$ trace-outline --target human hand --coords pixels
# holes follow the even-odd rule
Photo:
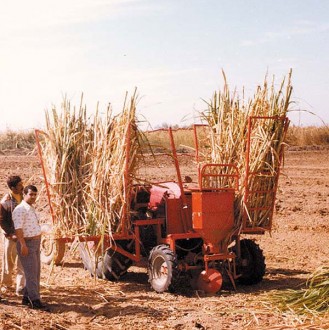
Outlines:
[[[6,238],[15,242],[17,241],[17,236],[15,235],[7,235]]]
[[[27,256],[29,251],[28,252],[28,247],[25,245],[21,245],[21,255],[23,256]]]

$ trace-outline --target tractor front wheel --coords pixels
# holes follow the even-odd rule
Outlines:
[[[158,245],[151,250],[149,257],[148,267],[148,271],[149,281],[153,289],[157,292],[161,293],[168,290],[173,292],[178,276],[177,259],[173,251],[166,245]]]
[[[244,239],[240,241],[241,257],[238,266],[238,270],[241,276],[239,277],[238,282],[245,285],[252,285],[261,282],[265,273],[266,264],[265,263],[265,258],[263,252],[260,248],[258,244],[257,244],[252,240],[248,239]]]

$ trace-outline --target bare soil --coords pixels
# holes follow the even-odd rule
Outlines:
[[[92,278],[84,268],[76,251],[67,250],[63,266],[42,265],[42,299],[50,306],[47,311],[32,310],[20,304],[21,300],[11,289],[1,295],[3,299],[0,303],[0,329],[244,329],[329,329],[329,315],[305,319],[288,314],[280,314],[274,306],[266,304],[266,298],[272,290],[295,289],[302,285],[310,274],[319,266],[328,265],[329,243],[329,148],[311,147],[307,148],[291,149],[286,152],[285,166],[280,179],[272,233],[254,237],[263,250],[266,260],[267,267],[265,276],[262,282],[253,286],[238,286],[236,291],[221,291],[212,295],[192,290],[187,282],[175,294],[169,293],[158,294],[150,288],[145,267],[132,266],[126,277],[119,282],[111,282]],[[36,155],[15,154],[4,151],[0,158],[0,195],[6,192],[5,180],[9,174],[20,174],[26,183],[30,181],[41,187],[42,170]],[[176,174],[170,160],[162,157],[158,159],[162,167],[158,168],[151,161],[140,175],[154,181],[176,180]],[[189,157],[183,155],[181,167],[182,176],[189,175],[195,180],[195,166]],[[41,200],[37,206],[45,222],[49,218],[46,202]]]

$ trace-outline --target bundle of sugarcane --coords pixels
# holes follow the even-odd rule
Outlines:
[[[224,92],[216,92],[208,105],[208,109],[202,113],[202,117],[209,124],[209,134],[210,148],[205,151],[207,161],[212,163],[231,164],[236,165],[240,173],[239,188],[236,197],[235,209],[237,223],[241,223],[242,217],[246,214],[247,226],[252,227],[268,227],[271,218],[280,164],[280,155],[284,141],[287,122],[285,118],[289,107],[292,88],[290,80],[291,76],[291,70],[286,83],[284,79],[278,91],[274,87],[274,79],[269,87],[266,77],[262,87],[258,87],[254,96],[246,103],[244,98],[240,99],[235,91],[231,94],[224,74]],[[223,176],[217,183],[219,188],[232,185],[230,176]],[[233,168],[226,168],[225,172],[230,172]],[[254,116],[259,118],[253,121]],[[248,157],[246,152],[248,148]]]
[[[90,146],[90,133],[88,129],[86,113],[86,107],[80,106],[76,114],[75,109],[71,110],[70,104],[65,98],[61,106],[62,110],[61,114],[57,113],[56,108],[52,109],[51,113],[46,112],[46,132],[47,136],[41,143],[44,162],[51,195],[51,204],[54,216],[59,223],[62,232],[68,232],[84,225],[84,219],[83,215],[84,205],[84,198],[83,193],[86,189],[87,183],[85,179],[89,172],[87,164],[90,163],[89,154]]]
[[[89,194],[88,198],[86,216],[91,227],[98,227],[101,231],[105,229],[112,233],[123,230],[129,230],[130,222],[126,221],[130,213],[130,200],[132,185],[132,180],[138,170],[139,161],[141,156],[141,145],[140,140],[141,136],[136,124],[136,94],[129,101],[126,95],[123,109],[121,113],[111,119],[107,117],[106,125],[99,121],[95,122],[94,127],[97,127],[95,133],[92,158],[93,160],[91,173]],[[100,232],[93,228],[89,228],[89,232]]]
[[[79,110],[71,110],[70,103],[65,100],[62,105],[62,110],[59,115],[54,107],[52,111],[52,117],[46,112],[47,135],[41,144],[43,158],[50,191],[52,207],[56,226],[55,231],[62,236],[80,234],[98,235],[111,234],[121,230],[129,230],[130,222],[123,219],[129,217],[130,207],[130,193],[133,175],[137,172],[138,158],[140,153],[139,134],[136,123],[136,91],[130,100],[126,96],[122,112],[116,116],[112,116],[112,111],[110,105],[102,117],[97,110],[94,116],[87,118],[86,107],[80,105]]]
[[[224,87],[223,92],[219,91],[214,93],[213,97],[208,104],[208,109],[201,114],[209,126],[209,134],[208,139],[209,147],[204,150],[203,155],[206,161],[216,164],[234,164],[240,169],[242,164],[243,142],[246,119],[246,114],[241,109],[240,102],[236,92],[230,93],[224,72]],[[203,186],[209,186],[226,187],[232,185],[228,176],[219,177],[213,176],[209,176],[204,179]],[[232,168],[217,168],[213,167],[212,172],[220,171],[224,174],[229,174]],[[217,182],[210,182],[215,180]]]
[[[267,297],[271,303],[275,305],[281,312],[285,312],[289,311],[300,315],[309,314],[317,315],[327,313],[329,312],[329,267],[324,266],[316,269],[310,276],[306,283],[306,288],[294,290],[292,289],[281,291],[277,290],[270,293]]]

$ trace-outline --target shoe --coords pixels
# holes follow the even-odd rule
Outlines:
[[[16,290],[16,296],[18,296],[18,297],[23,295],[23,289],[18,289],[20,290]]]
[[[22,303],[22,305],[28,306],[31,305],[30,299],[26,296],[23,296]]]
[[[34,309],[42,309],[46,308],[46,305],[43,304],[40,299],[36,299],[38,300],[33,300],[31,303],[31,308]]]

